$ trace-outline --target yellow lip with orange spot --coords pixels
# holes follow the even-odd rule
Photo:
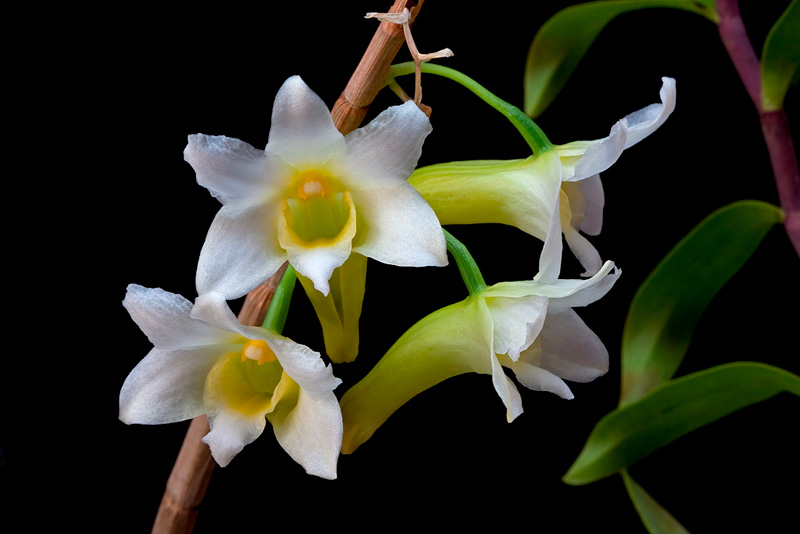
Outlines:
[[[332,246],[343,240],[350,240],[354,237],[356,219],[355,207],[350,193],[342,188],[337,180],[323,169],[305,169],[297,173],[288,192],[288,197],[283,201],[280,209],[279,232],[279,241],[284,249],[291,248],[308,248]]]

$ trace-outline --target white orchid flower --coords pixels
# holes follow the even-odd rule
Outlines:
[[[219,292],[229,300],[243,296],[278,270],[287,259],[302,279],[308,279],[319,292],[328,296],[331,274],[355,253],[395,266],[439,266],[447,264],[445,242],[435,213],[407,181],[416,165],[424,139],[432,129],[426,115],[412,102],[386,109],[368,125],[345,136],[337,130],[325,104],[297,75],[286,80],[275,98],[268,141],[265,150],[259,150],[242,141],[222,136],[191,135],[184,156],[196,171],[197,180],[224,204],[211,225],[200,256],[196,278],[198,293]]]
[[[205,413],[209,419],[210,431],[203,439],[219,465],[225,466],[247,445],[261,435],[269,419],[277,439],[286,452],[310,474],[329,479],[336,479],[336,466],[342,438],[342,420],[338,403],[333,391],[341,381],[332,375],[331,365],[326,366],[317,352],[267,329],[241,325],[230,310],[223,296],[215,293],[200,295],[194,305],[177,294],[130,284],[123,303],[133,319],[153,344],[153,348],[126,378],[120,393],[120,419],[127,424],[164,424],[190,419]]]
[[[526,281],[504,282],[484,288],[462,301],[434,312],[413,325],[388,351],[367,376],[345,393],[340,402],[344,423],[343,453],[350,453],[371,437],[377,428],[396,410],[416,395],[449,378],[469,372],[491,375],[494,387],[506,408],[506,418],[510,422],[523,412],[520,394],[513,382],[505,373],[504,368],[510,369],[521,384],[530,389],[554,393],[569,400],[574,396],[565,381],[590,382],[608,371],[608,353],[602,342],[572,308],[590,304],[607,293],[622,273],[607,261],[592,278],[579,280]]]
[[[442,225],[455,224],[500,223],[514,226],[544,241],[554,224],[554,213],[560,214],[562,231],[570,248],[589,275],[597,272],[603,264],[599,253],[583,234],[596,235],[601,231],[604,200],[603,189],[599,174],[615,163],[624,150],[636,144],[659,128],[675,108],[676,98],[675,79],[663,77],[659,103],[653,104],[626,116],[615,124],[606,138],[592,141],[578,141],[556,146],[537,155],[523,159],[503,161],[469,161],[437,164],[416,169],[409,181],[432,206]]]

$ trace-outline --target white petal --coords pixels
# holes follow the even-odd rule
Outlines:
[[[547,283],[559,279],[563,250],[562,235],[561,190],[560,186],[551,192],[552,196],[546,205],[540,209],[545,213],[550,213],[549,225],[539,260],[539,270],[534,279],[543,283]],[[560,158],[553,157],[547,175],[552,177],[561,176]]]
[[[627,142],[625,148],[629,148],[648,136],[661,126],[675,109],[676,101],[676,81],[672,78],[666,77],[662,77],[662,86],[660,92],[661,103],[648,106],[625,117],[629,130]]]
[[[426,137],[432,130],[429,119],[413,102],[409,101],[399,106],[390,107],[381,113],[367,125],[347,135],[345,139],[347,146],[347,156],[342,173],[351,189],[364,189],[393,187],[405,182],[413,171],[421,154],[422,145]]]
[[[225,339],[221,332],[189,317],[192,303],[183,297],[158,288],[150,289],[132,283],[127,289],[123,304],[135,322],[155,346],[161,349],[183,349],[218,343],[224,343]]]
[[[611,129],[609,134],[606,138],[599,140],[592,144],[586,149],[584,154],[575,165],[573,177],[565,178],[571,181],[575,181],[582,180],[604,171],[616,162],[619,157],[627,146],[629,134],[627,124],[624,120],[616,123]]]
[[[322,246],[307,248],[283,244],[287,247],[287,254],[291,265],[298,273],[312,281],[316,290],[327,296],[330,291],[329,281],[334,270],[344,264],[351,252],[351,242],[347,240],[340,240],[329,246]]]
[[[313,400],[300,388],[296,406],[283,417],[269,417],[277,439],[285,451],[297,462],[304,467],[307,473],[327,479],[336,479],[336,467],[343,436],[343,427],[341,411],[335,395],[329,391],[323,397]]]
[[[539,366],[555,374],[564,379],[577,382],[589,382],[600,376],[604,375],[608,370],[609,360],[609,354],[602,341],[583,321],[573,310],[568,309],[561,312],[548,314],[546,322],[539,338],[541,351],[539,358]]]
[[[246,294],[270,277],[282,264],[286,259],[286,255],[280,248],[274,235],[270,230],[276,226],[277,216],[272,205],[257,205],[239,208],[233,205],[222,206],[212,223],[201,251],[196,276],[197,289],[199,294],[215,291],[220,293],[228,300],[236,299]]]
[[[531,281],[501,282],[492,286],[485,293],[494,297],[519,297],[531,295],[541,295],[551,299],[548,305],[548,310],[554,309],[558,311],[567,307],[584,306],[600,298],[609,290],[621,273],[611,261],[607,261],[595,275],[588,279],[559,279],[549,283],[543,283],[535,280]]]
[[[511,422],[523,412],[521,397],[515,385],[506,375],[497,357],[494,354],[490,356],[492,369],[492,381],[495,389],[506,407],[507,413],[507,421]]]
[[[634,145],[652,133],[662,125],[675,108],[676,95],[674,79],[664,77],[660,95],[662,104],[653,104],[628,115],[614,125],[607,137],[593,142],[580,141],[559,146],[555,149],[563,158],[566,171],[564,180],[579,181],[605,171],[616,161],[624,150]]]
[[[266,413],[274,409],[274,397],[265,391],[257,390],[246,367],[242,364],[240,352],[230,351],[221,356],[209,372],[205,382],[203,400],[211,431],[201,440],[209,445],[212,455],[220,466],[226,466],[234,456],[261,434],[266,424]]]
[[[570,249],[579,261],[585,270],[582,276],[591,276],[598,272],[602,266],[603,262],[597,250],[586,238],[573,228],[564,226],[564,237]]]
[[[120,394],[120,407],[119,418],[127,424],[165,424],[189,419],[204,413],[203,394],[204,383],[209,370],[224,352],[226,348],[217,346],[210,346],[192,350],[170,351],[154,349],[133,369],[124,382]]]
[[[209,411],[208,417],[211,431],[201,440],[208,445],[215,460],[222,467],[227,466],[230,462],[247,444],[251,443],[262,434],[266,424],[266,417],[262,414],[247,415],[233,410],[221,409],[217,411]]]
[[[529,389],[540,391],[546,391],[554,393],[559,396],[566,399],[572,399],[574,396],[569,388],[563,380],[554,374],[537,366],[529,364],[522,360],[513,364],[512,368],[519,382]]]
[[[562,296],[555,298],[550,301],[550,310],[557,311],[569,308],[586,306],[600,299],[611,289],[618,279],[622,271],[614,266],[613,262],[607,260],[595,275],[588,279],[579,281],[558,281],[565,284],[561,287],[568,290]]]
[[[245,328],[244,330],[251,339],[264,339],[268,344],[275,354],[285,373],[289,375],[313,400],[327,398],[328,394],[340,384],[341,380],[335,377],[330,364],[326,366],[320,354],[306,346],[281,336],[269,334],[264,328]]]
[[[277,154],[291,165],[298,168],[317,167],[324,165],[333,154],[344,149],[344,137],[336,128],[327,107],[318,95],[311,90],[299,76],[293,76],[286,80],[276,95],[273,108],[271,126],[266,151]]]
[[[231,333],[233,340],[242,335],[243,327],[229,307],[223,295],[215,292],[212,292],[199,295],[191,311],[192,318],[213,326],[221,331]]]
[[[446,243],[442,229],[434,212],[411,185],[405,182],[395,187],[353,192],[353,197],[360,219],[366,222],[366,228],[360,229],[356,239],[358,243],[354,251],[383,263],[399,266],[411,266],[415,267],[447,265]]]
[[[519,357],[520,352],[529,347],[539,334],[547,316],[547,308],[548,298],[535,295],[526,297],[516,298],[501,297],[497,298],[486,298],[486,302],[492,318],[494,351],[498,354],[507,354],[511,360],[516,361]]]
[[[189,136],[184,155],[185,160],[190,163],[196,172],[198,183],[207,189],[224,204],[231,202],[244,202],[248,204],[261,201],[275,194],[275,189],[281,188],[293,171],[281,160],[240,140],[223,136],[211,136],[199,134]]]
[[[601,232],[603,219],[603,210],[605,202],[604,190],[599,174],[577,182],[566,182],[562,184],[562,189],[568,198],[572,217],[571,223],[576,228],[589,235],[597,235]]]

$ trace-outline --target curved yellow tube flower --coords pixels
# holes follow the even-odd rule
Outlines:
[[[519,391],[503,369],[511,369],[520,383],[531,389],[552,392],[564,398],[573,398],[564,380],[587,382],[606,373],[608,366],[608,354],[602,342],[571,308],[586,305],[599,299],[609,291],[621,273],[611,262],[606,262],[594,276],[585,280],[521,281],[500,283],[480,290],[463,301],[433,312],[411,327],[386,353],[367,376],[345,393],[340,402],[344,424],[343,453],[351,453],[364,442],[399,408],[419,393],[451,377],[470,372],[491,375],[494,387],[506,408],[506,418],[510,422],[523,412]]]
[[[498,223],[510,225],[544,241],[552,232],[554,224],[561,224],[561,232],[553,236],[560,244],[562,232],[569,246],[589,275],[598,271],[603,263],[599,253],[583,234],[596,235],[601,231],[604,196],[599,174],[609,168],[626,149],[636,144],[659,128],[674,110],[676,97],[675,80],[664,77],[660,94],[661,103],[648,106],[627,116],[615,124],[606,138],[593,141],[578,141],[553,147],[537,155],[522,159],[504,161],[490,160],[435,164],[417,169],[408,180],[431,206],[443,225],[454,224]],[[554,214],[559,214],[561,220],[556,223]],[[559,188],[560,194],[553,195],[554,188]],[[551,160],[553,154],[557,155],[557,161]]]

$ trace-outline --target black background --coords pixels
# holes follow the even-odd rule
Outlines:
[[[30,528],[2,528],[3,532],[38,531],[45,526],[75,527],[84,532],[149,532],[168,476],[189,422],[156,427],[126,426],[117,419],[119,389],[128,373],[149,350],[149,343],[120,305],[128,283],[162,288],[193,299],[196,259],[218,204],[196,181],[182,154],[188,133],[225,134],[262,148],[266,143],[273,97],[286,78],[297,73],[331,106],[345,85],[378,24],[362,15],[387,9],[391,1],[326,4],[185,6],[176,12],[150,6],[49,14],[53,31],[30,24],[47,52],[33,52],[22,39],[13,51],[17,96],[8,106],[20,123],[21,145],[32,153],[8,151],[9,161],[25,157],[31,170],[11,173],[22,189],[8,195],[24,211],[9,224],[13,261],[25,282],[9,284],[22,316],[9,325],[8,369],[2,372],[3,524],[21,516]],[[616,406],[619,392],[619,346],[625,315],[636,288],[676,242],[711,211],[738,199],[778,200],[756,114],[710,22],[686,11],[652,9],[619,17],[605,29],[558,98],[537,121],[554,143],[603,137],[618,118],[658,100],[661,75],[677,78],[677,109],[660,131],[625,153],[603,177],[606,203],[604,233],[592,240],[605,259],[613,259],[624,273],[610,295],[579,312],[609,347],[610,373],[590,384],[572,384],[574,401],[520,388],[526,412],[510,425],[488,375],[459,376],[431,389],[404,406],[355,454],[340,457],[338,481],[310,477],[280,449],[269,429],[225,468],[216,468],[198,519],[196,533],[340,526],[357,530],[482,526],[538,532],[645,532],[618,476],[577,488],[560,482],[596,422]],[[712,424],[678,440],[631,468],[632,475],[692,532],[782,532],[797,524],[796,506],[798,398],[783,394]],[[797,373],[798,259],[778,227],[707,309],[678,376],[736,359],[764,361]],[[438,62],[464,72],[507,101],[522,106],[522,81],[527,50],[538,26],[569,1],[462,5],[427,0],[414,27],[415,40],[423,53],[450,47],[456,56]],[[456,268],[400,269],[370,261],[359,360],[333,370],[345,381],[338,394],[363,376],[399,335],[422,316],[466,296]],[[424,102],[433,107],[433,132],[426,141],[420,165],[454,160],[523,158],[528,154],[525,143],[505,119],[453,81],[424,76]],[[533,277],[540,243],[514,228],[493,226],[448,228],[472,250],[488,283]],[[310,305],[298,287],[284,334],[321,351],[321,336]],[[786,2],[742,2],[742,12],[757,50]],[[397,102],[393,94],[381,93],[369,116]],[[577,262],[566,253],[563,277],[578,276]],[[798,116],[796,90],[785,103],[791,118]],[[400,82],[411,91],[410,76]]]

